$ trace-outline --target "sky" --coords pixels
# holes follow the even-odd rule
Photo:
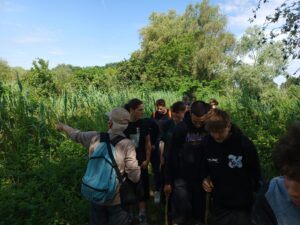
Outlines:
[[[182,14],[188,5],[201,2],[192,0],[0,0],[0,59],[4,60],[11,66],[20,66],[28,70],[32,65],[32,61],[41,58],[49,61],[50,69],[59,64],[70,64],[74,66],[102,66],[108,63],[118,62],[129,58],[132,52],[140,48],[140,41],[139,30],[149,24],[148,18],[152,12],[165,13],[172,9],[176,10],[177,14]],[[233,33],[237,38],[241,37],[246,28],[251,25],[248,20],[252,15],[252,10],[257,5],[257,0],[210,0],[211,5],[219,5],[221,13],[227,16],[228,21],[227,30]],[[282,1],[278,0],[271,0],[272,4],[267,4],[259,11],[258,18],[255,23],[261,25],[266,15],[271,13],[274,8]]]

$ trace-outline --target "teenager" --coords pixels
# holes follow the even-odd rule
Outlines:
[[[151,163],[152,167],[153,174],[155,187],[154,196],[154,202],[159,204],[160,200],[160,194],[162,187],[162,175],[160,169],[160,156],[161,154],[159,144],[162,131],[163,124],[167,121],[171,120],[171,111],[166,107],[166,103],[164,99],[160,99],[156,100],[155,105],[156,111],[151,114],[151,120],[155,122],[159,128],[159,130],[156,130],[154,124],[151,125],[151,121],[148,121],[151,126],[150,129],[150,134],[152,145]]]
[[[136,149],[136,154],[139,166],[141,167],[141,178],[139,183],[137,186],[137,195],[139,203],[139,219],[140,225],[147,225],[146,206],[146,202],[149,198],[149,182],[148,165],[150,161],[151,153],[151,144],[149,132],[149,128],[142,118],[144,114],[144,106],[142,101],[136,98],[129,101],[125,106],[125,110],[126,108],[130,114],[130,120],[129,124],[127,128],[124,132],[126,136],[132,140],[135,145]]]
[[[191,109],[187,118],[176,125],[171,140],[170,148],[169,148],[166,162],[165,179],[165,184],[164,188],[165,194],[168,197],[172,191],[171,203],[172,207],[172,220],[173,224],[183,224],[200,223],[204,221],[205,203],[205,194],[201,186],[200,166],[202,161],[203,153],[201,146],[201,142],[203,138],[207,133],[204,127],[206,121],[210,114],[210,105],[202,101],[196,101],[191,105]]]
[[[212,194],[213,201],[212,220],[212,224],[217,225],[251,225],[251,208],[253,204],[253,193],[257,191],[261,184],[261,172],[260,165],[256,149],[253,143],[241,131],[238,127],[231,123],[229,115],[226,112],[219,109],[214,109],[214,113],[209,119],[206,124],[206,128],[210,135],[207,136],[202,143],[205,150],[204,161],[202,170],[204,179],[203,183],[203,187],[205,191]]]
[[[281,176],[273,178],[261,191],[257,196],[252,215],[253,225],[298,225],[300,222],[300,123],[298,122],[291,126],[287,134],[280,139],[273,153],[273,161]]]
[[[171,107],[172,119],[167,121],[163,124],[161,137],[160,144],[160,171],[163,176],[162,183],[163,186],[165,184],[164,179],[165,165],[166,159],[168,152],[169,147],[170,149],[171,140],[174,130],[175,126],[180,123],[183,119],[185,114],[186,108],[185,104],[181,101],[179,101],[174,103]],[[171,200],[171,196],[167,196],[169,200],[166,203],[165,199],[166,200],[164,195],[162,195],[163,197],[163,202],[168,205],[167,210],[168,208],[167,216],[168,214],[168,224],[172,224],[171,207],[171,203],[170,205]]]

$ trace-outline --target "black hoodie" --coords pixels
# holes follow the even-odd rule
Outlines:
[[[231,134],[223,143],[217,143],[210,135],[205,138],[202,143],[204,144],[204,160],[202,172],[204,171],[203,178],[210,176],[210,178],[214,185],[212,195],[214,200],[214,204],[219,207],[229,209],[240,208],[251,208],[253,201],[253,192],[257,191],[261,184],[261,172],[260,165],[256,149],[254,145],[247,137],[242,134],[241,130],[234,125],[232,125]]]
[[[175,179],[180,178],[184,179],[188,181],[196,181],[201,182],[201,176],[200,171],[201,167],[201,163],[203,160],[203,152],[201,147],[200,147],[203,137],[207,134],[204,127],[198,128],[195,127],[192,122],[189,115],[185,120],[179,123],[175,126],[174,131],[172,136],[169,150],[167,154],[166,167],[165,174],[166,184],[172,184]]]

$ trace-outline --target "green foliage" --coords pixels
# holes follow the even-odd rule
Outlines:
[[[210,6],[208,1],[204,0],[201,4],[189,5],[183,15],[177,15],[175,11],[171,10],[166,14],[152,13],[150,16],[150,24],[142,29],[140,33],[142,40],[140,50],[135,52],[128,61],[123,62],[119,69],[119,75],[134,83],[146,85],[151,89],[166,89],[177,90],[177,85],[179,81],[184,80],[188,77],[199,81],[206,80],[211,80],[229,64],[231,57],[226,53],[230,52],[235,41],[233,35],[225,31],[226,20],[224,16],[219,13],[218,7]]]
[[[279,35],[282,40],[283,46],[282,51],[284,59],[290,58],[295,59],[300,59],[299,44],[300,33],[299,31],[300,25],[299,8],[299,4],[300,4],[299,0],[283,0],[281,5],[278,7],[270,14],[265,18],[265,22],[262,27],[263,31],[267,31],[270,35],[268,37],[264,36],[260,39],[262,43],[272,43]],[[254,11],[254,17],[252,20],[256,19],[256,14],[262,6],[262,3],[268,2],[268,0],[259,0],[257,7]],[[299,66],[296,72],[297,74],[299,71]]]
[[[46,61],[42,59],[38,59],[37,61],[33,61],[33,66],[30,70],[26,76],[24,80],[27,81],[30,86],[32,86],[34,91],[35,91],[35,95],[39,95],[41,96],[48,97],[54,94],[57,94],[58,91],[53,79],[53,75],[49,68],[49,63]]]
[[[51,70],[47,62],[41,58],[34,62],[29,72],[18,68],[10,68],[5,61],[0,61],[0,216],[0,225],[35,224],[45,225],[72,224],[87,224],[88,203],[80,197],[80,181],[87,161],[87,150],[72,141],[54,129],[56,122],[61,121],[82,130],[106,130],[107,118],[103,115],[114,107],[124,105],[131,97],[143,100],[147,118],[154,109],[155,99],[164,98],[169,106],[176,101],[181,100],[182,94],[190,94],[201,100],[207,101],[211,98],[217,98],[220,107],[230,113],[233,121],[251,138],[257,147],[265,176],[269,178],[276,174],[271,161],[271,154],[275,144],[290,123],[300,119],[300,93],[299,78],[290,76],[280,90],[272,80],[279,75],[288,75],[283,71],[287,62],[282,60],[281,45],[275,42],[271,45],[257,45],[260,38],[260,27],[249,28],[241,39],[233,46],[235,41],[233,35],[225,31],[226,18],[219,13],[218,7],[210,6],[208,1],[204,0],[202,3],[188,6],[183,15],[177,15],[175,11],[170,11],[166,14],[152,13],[150,17],[150,24],[141,30],[141,49],[134,52],[129,59],[119,63],[114,63],[101,67],[97,66],[81,68],[62,64]],[[158,224],[162,220],[160,215],[156,215],[149,223]],[[148,210],[157,213],[157,206]]]
[[[3,60],[0,57],[0,82],[3,81],[8,81],[12,79],[13,72],[11,68],[8,66],[7,62]]]

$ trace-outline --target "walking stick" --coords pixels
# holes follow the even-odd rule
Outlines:
[[[168,205],[169,201],[169,196],[166,196],[165,203],[165,225],[168,225],[168,207],[169,203]]]
[[[206,192],[206,196],[205,209],[205,219],[204,217],[205,221],[204,220],[205,224],[206,225],[208,225],[209,209],[210,211],[209,206],[210,208],[210,192]],[[207,179],[210,183],[211,180],[210,179],[210,176],[208,176]]]
[[[210,193],[208,192],[206,192],[206,198],[205,213],[205,225],[208,225],[208,220],[209,212],[210,198]]]

